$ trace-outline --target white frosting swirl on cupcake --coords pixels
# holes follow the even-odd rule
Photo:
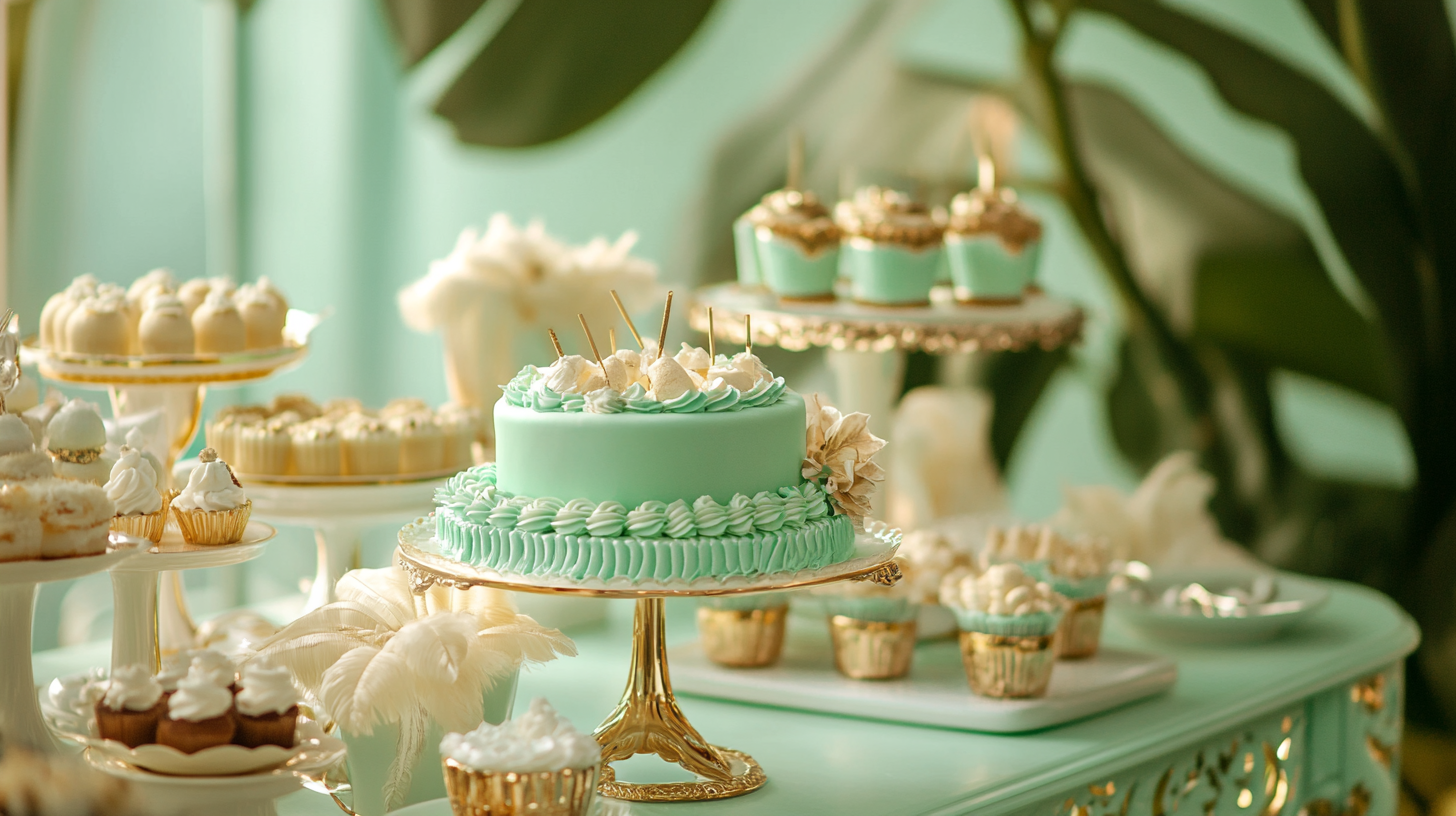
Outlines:
[[[183,720],[191,722],[199,722],[216,718],[225,715],[233,705],[233,693],[225,686],[219,686],[210,679],[206,668],[195,660],[187,675],[178,685],[177,691],[169,698],[168,717],[172,720]]]
[[[469,770],[480,772],[517,773],[551,772],[568,768],[579,769],[595,767],[601,762],[601,748],[592,737],[575,729],[569,721],[559,716],[544,698],[535,698],[528,711],[516,719],[497,726],[486,723],[466,734],[448,733],[440,744],[441,755],[454,760]]]
[[[161,685],[141,665],[133,665],[119,668],[113,672],[103,699],[104,705],[113,711],[147,711],[157,704],[163,693]]]
[[[189,473],[188,484],[173,501],[173,506],[186,510],[223,511],[240,507],[247,500],[243,489],[234,482],[227,465],[212,452],[214,458],[210,461],[203,461]],[[211,452],[209,448],[204,454]]]
[[[111,470],[110,477],[104,487],[107,497],[116,505],[116,514],[120,516],[155,513],[161,510],[162,500],[157,487],[157,478],[152,467],[142,456],[141,452],[125,445],[121,449],[121,456]]]
[[[298,694],[292,683],[289,669],[259,660],[246,665],[242,671],[241,687],[235,698],[237,709],[243,715],[256,717],[271,713],[282,714],[293,708],[298,703]]]

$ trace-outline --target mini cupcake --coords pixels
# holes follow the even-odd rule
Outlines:
[[[294,414],[285,414],[262,423],[251,423],[238,428],[235,438],[235,452],[232,461],[242,473],[257,475],[285,475],[291,471],[292,447],[291,436]]]
[[[295,732],[299,713],[297,692],[293,685],[288,669],[257,660],[243,668],[240,688],[235,697],[237,720],[236,744],[251,748],[263,745],[275,745],[291,749],[295,743]]]
[[[487,723],[468,733],[447,733],[440,745],[447,793],[454,816],[502,813],[547,813],[559,816],[586,816],[594,802],[602,760],[601,748],[590,735],[577,731],[570,722],[560,717],[543,698],[535,698],[526,714],[497,727]]]
[[[162,671],[155,676],[163,690],[164,699],[176,692],[180,684],[188,675],[194,665],[198,667],[202,677],[215,685],[228,688],[230,692],[236,693],[236,667],[227,655],[210,649],[189,649],[175,653],[163,659]]]
[[[327,419],[319,418],[311,421],[298,424],[291,429],[291,439],[294,470],[299,476],[336,477],[343,473],[342,442],[339,432],[334,423]]]
[[[399,417],[417,414],[427,414],[431,412],[429,405],[422,399],[415,397],[403,397],[390,400],[379,412],[379,418],[386,420]]]
[[[361,417],[341,427],[345,475],[397,475],[400,471],[400,460],[401,448],[399,435],[379,419]]]
[[[86,299],[70,312],[65,324],[66,348],[70,353],[96,355],[127,355],[131,349],[130,332],[131,326],[125,309],[124,299],[104,297],[98,295]]]
[[[226,687],[215,684],[206,675],[205,670],[195,660],[187,675],[178,685],[178,690],[168,698],[166,703],[167,713],[157,723],[156,742],[189,754],[215,746],[231,744],[237,729],[233,708],[233,695]]]
[[[1084,537],[1073,539],[1065,537],[1048,528],[1044,528],[1035,560],[1025,566],[1029,574],[1046,583],[1058,594],[1067,599],[1067,608],[1058,629],[1055,647],[1058,659],[1078,659],[1093,657],[1099,648],[1110,575],[1110,550],[1103,540]]]
[[[0,481],[29,481],[54,477],[54,466],[49,456],[35,449],[33,430],[21,417],[14,414],[2,414],[0,418]]]
[[[293,393],[276,394],[270,401],[267,409],[270,416],[290,412],[296,414],[300,421],[308,421],[322,416],[323,412],[322,408],[309,397],[303,394]]]
[[[957,195],[952,201],[950,218],[945,233],[946,249],[956,296],[961,302],[987,304],[1020,302],[1025,289],[1033,285],[1040,252],[1042,228],[1039,221],[1018,203],[1014,191],[1007,188],[979,189]]]
[[[156,477],[156,485],[159,491],[165,492],[167,485],[167,471],[160,460],[147,450],[148,441],[140,426],[134,426],[126,432],[124,444],[130,447],[138,452],[143,461],[150,465]]]
[[[759,668],[773,665],[781,656],[788,613],[788,596],[783,593],[765,593],[742,596],[706,597],[696,611],[700,641],[707,657],[715,663],[732,668]]]
[[[199,457],[199,465],[190,472],[187,486],[172,501],[172,510],[185,541],[194,545],[222,545],[235,543],[242,539],[252,508],[252,502],[247,499],[242,488],[225,462],[219,459],[213,449],[205,448]]]
[[[238,461],[239,441],[245,429],[252,425],[262,425],[265,421],[260,415],[240,414],[220,415],[207,425],[205,431],[206,444],[217,452],[219,457],[225,461]]]
[[[979,576],[961,572],[950,573],[941,585],[940,601],[954,612],[961,630],[960,642],[963,661],[972,692],[994,698],[1044,697],[1055,660],[1053,641],[1063,613],[1064,600],[1047,585],[1036,581],[1017,564],[996,564]]]
[[[138,340],[140,353],[151,355],[192,355],[196,347],[195,334],[191,319],[180,299],[170,294],[162,294],[147,300],[138,325]]]
[[[39,516],[39,505],[36,497],[22,485],[5,484],[0,486],[0,562],[34,560],[42,557],[43,528]]]
[[[786,189],[768,194],[743,217],[752,230],[753,240],[750,246],[761,282],[785,300],[796,301],[834,300],[834,284],[838,274],[841,231],[828,210],[811,192]]]
[[[113,466],[110,477],[104,488],[107,497],[115,506],[115,515],[110,524],[110,530],[151,540],[154,544],[160,542],[165,528],[167,516],[167,504],[157,487],[157,478],[150,464],[142,458],[140,451],[124,445],[117,463]]]
[[[284,344],[283,331],[286,318],[287,306],[281,295],[264,277],[256,284],[245,284],[234,294],[234,301],[242,318],[245,329],[245,345],[249,350],[278,348]]]
[[[835,210],[835,219],[844,234],[840,255],[840,274],[850,280],[853,299],[872,305],[913,306],[928,304],[931,290],[936,282],[942,257],[943,226],[923,205],[913,201],[905,194],[877,187],[868,187],[858,191],[852,200],[839,202]]]
[[[103,739],[114,740],[132,748],[156,742],[159,723],[164,713],[162,686],[140,665],[120,667],[113,672],[103,698],[95,703],[94,708],[98,735]]]
[[[79,400],[71,400],[56,412],[47,426],[47,450],[53,461],[55,476],[101,485],[108,481],[115,459],[104,454],[107,439],[104,424],[95,405]]]
[[[40,506],[40,520],[42,528],[42,557],[48,559],[88,556],[103,553],[109,544],[109,525],[115,514],[114,506],[100,486],[62,479],[51,479],[30,483]]]
[[[219,289],[214,289],[192,314],[191,320],[195,338],[195,349],[198,354],[225,354],[243,351],[247,346],[247,335],[243,317],[230,297]]]
[[[389,419],[388,425],[400,437],[399,472],[405,474],[437,472],[443,468],[445,436],[428,410],[422,413],[413,413]]]
[[[352,415],[362,415],[367,412],[361,400],[349,397],[347,398],[333,398],[325,401],[321,407],[323,417],[338,421]]]
[[[446,469],[464,469],[475,465],[474,445],[480,435],[482,422],[479,410],[453,404],[447,404],[440,407],[436,415],[437,421],[444,436],[442,467]]]

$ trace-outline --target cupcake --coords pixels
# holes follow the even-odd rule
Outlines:
[[[243,668],[240,688],[235,697],[237,720],[236,744],[251,748],[263,745],[275,745],[291,749],[295,743],[295,733],[299,711],[298,694],[292,683],[290,671],[257,659]]]
[[[110,523],[110,530],[147,539],[155,543],[160,542],[166,525],[167,510],[166,503],[157,486],[157,477],[150,464],[141,456],[141,452],[124,445],[117,463],[113,466],[110,477],[104,488],[107,498],[115,505],[115,516]]]
[[[98,735],[103,739],[114,740],[132,748],[156,742],[159,722],[164,712],[162,686],[140,665],[120,667],[113,672],[104,696],[94,707]]]
[[[100,486],[55,478],[30,483],[40,507],[40,521],[42,530],[41,556],[48,559],[86,556],[99,554],[105,551],[109,543],[109,525],[115,514],[114,506]]]
[[[860,189],[851,200],[839,202],[835,210],[835,220],[843,232],[840,260],[840,274],[850,280],[852,296],[857,301],[873,305],[914,306],[928,304],[931,290],[936,281],[942,257],[943,226],[925,207],[902,193],[877,187]]]
[[[1045,696],[1055,660],[1053,641],[1063,613],[1064,600],[1046,584],[1035,581],[1016,563],[993,565],[979,576],[956,571],[946,577],[940,589],[940,601],[954,613],[961,630],[960,643],[963,660],[971,690],[979,695],[996,698],[1027,698]]]
[[[174,295],[164,293],[153,297],[146,302],[138,324],[139,353],[151,355],[192,355],[195,349],[195,334],[191,320],[181,300]]]
[[[1018,203],[1014,192],[1008,188],[978,189],[957,195],[952,201],[950,216],[945,235],[946,250],[957,299],[965,303],[1018,303],[1026,288],[1033,285],[1040,252],[1042,228],[1040,222]]]
[[[40,519],[40,509],[36,496],[24,486],[11,484],[0,485],[0,562],[34,560],[42,557],[42,547],[43,531]]]
[[[294,393],[285,393],[274,396],[270,402],[267,410],[270,416],[290,412],[295,413],[302,422],[317,418],[323,414],[322,408],[306,395]]]
[[[101,485],[108,480],[114,459],[104,454],[107,439],[104,424],[95,405],[79,400],[71,400],[58,410],[47,425],[47,447],[56,476]]]
[[[361,415],[367,413],[363,404],[358,398],[347,397],[349,398],[335,398],[327,400],[321,405],[322,417],[338,421],[352,415]]]
[[[187,485],[172,502],[172,510],[185,541],[194,545],[222,545],[235,543],[242,539],[252,508],[252,504],[224,461],[220,460],[213,449],[207,448],[201,452],[198,466],[190,473]]]
[[[444,437],[442,468],[456,470],[468,468],[475,465],[474,444],[477,439],[482,423],[479,410],[453,404],[447,404],[440,407],[436,415],[437,422]]]
[[[150,465],[156,478],[156,485],[159,491],[165,492],[167,485],[167,471],[160,460],[147,450],[147,439],[139,426],[134,426],[126,432],[124,444],[130,447],[138,452],[143,461]]]
[[[404,397],[390,400],[379,412],[379,417],[384,420],[416,414],[427,414],[431,412],[429,405],[422,399],[415,397]]]
[[[131,327],[123,299],[97,295],[84,300],[70,312],[65,323],[66,350],[76,354],[99,355],[125,355],[131,352]]]
[[[528,712],[498,727],[487,723],[468,733],[447,733],[440,744],[447,793],[454,816],[475,816],[486,813],[548,813],[563,816],[584,816],[592,807],[602,760],[601,748],[591,736],[576,730],[570,722],[559,716],[543,697],[532,700]]]
[[[373,418],[361,417],[341,427],[345,475],[395,475],[399,473],[401,448],[399,435],[384,422]]]
[[[265,277],[256,284],[245,284],[234,294],[234,301],[241,316],[245,329],[245,344],[247,349],[271,349],[284,345],[283,330],[286,319],[287,305],[282,296]]]
[[[389,427],[399,436],[399,473],[406,474],[437,472],[443,467],[445,436],[427,409],[425,413],[414,413],[389,419]]]
[[[0,416],[0,481],[30,481],[54,476],[54,466],[49,456],[36,450],[33,432],[29,425],[19,416],[7,413]]]
[[[177,652],[163,659],[162,671],[155,676],[163,691],[164,699],[176,692],[180,684],[188,675],[195,664],[203,677],[213,684],[227,688],[232,692],[236,693],[236,668],[230,658],[220,652],[208,649],[190,649]]]
[[[700,641],[707,657],[716,664],[732,668],[759,668],[773,665],[781,656],[788,613],[788,596],[783,593],[764,593],[745,596],[706,597],[697,609],[697,622]]]
[[[265,475],[283,475],[290,472],[291,456],[291,419],[297,415],[286,414],[261,423],[250,423],[239,428],[235,438],[235,452],[232,460],[240,471],[246,474]]]
[[[156,742],[189,754],[215,746],[231,744],[237,729],[233,708],[233,694],[225,687],[212,682],[201,665],[194,661],[187,675],[166,702],[166,715],[159,720],[156,732]]]
[[[231,298],[220,289],[214,289],[192,314],[191,320],[195,338],[195,349],[198,354],[225,354],[243,351],[246,347],[246,329],[242,316]]]
[[[1047,584],[1058,594],[1066,599],[1066,611],[1059,626],[1055,643],[1057,657],[1063,659],[1080,659],[1094,656],[1099,648],[1110,575],[1110,549],[1104,541],[1087,537],[1071,538],[1065,537],[1048,528],[1044,528],[1034,560],[1026,565],[1026,572]]]
[[[802,301],[833,300],[834,284],[838,274],[840,231],[827,209],[811,192],[786,189],[768,194],[743,217],[754,233],[750,248],[761,282],[785,300]]]
[[[299,476],[336,477],[343,473],[342,441],[338,430],[331,420],[320,418],[298,424],[291,429],[291,441],[294,470]]]
[[[260,415],[241,413],[225,415],[220,414],[206,426],[205,435],[207,447],[213,448],[223,461],[238,461],[239,441],[245,428],[251,425],[262,425],[265,421]]]
[[[66,351],[66,325],[70,312],[85,299],[95,293],[97,282],[94,276],[84,275],[76,278],[63,290],[49,298],[43,307],[40,322],[40,342],[43,347],[60,351]]]

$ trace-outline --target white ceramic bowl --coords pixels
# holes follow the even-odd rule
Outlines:
[[[1269,602],[1249,607],[1247,614],[1225,617],[1207,617],[1196,613],[1186,614],[1162,605],[1157,601],[1169,587],[1199,583],[1214,593],[1223,593],[1234,587],[1248,587],[1258,574],[1251,570],[1224,569],[1158,571],[1143,586],[1150,602],[1139,601],[1133,590],[1119,590],[1109,595],[1109,611],[1118,622],[1146,638],[1184,644],[1244,644],[1270,640],[1280,636],[1296,625],[1308,620],[1329,598],[1330,590],[1314,580],[1288,573],[1271,573],[1276,582],[1275,594]]]

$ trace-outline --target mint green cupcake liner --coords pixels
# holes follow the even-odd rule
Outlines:
[[[900,623],[915,619],[918,615],[920,605],[905,598],[855,597],[830,596],[824,599],[826,611],[829,615],[837,615],[860,620],[887,623]]]
[[[1063,612],[1042,612],[1019,616],[997,615],[979,611],[950,608],[962,631],[1007,636],[1049,636],[1055,633],[1063,616]]]
[[[1071,579],[1053,574],[1049,563],[1045,561],[1023,563],[1023,569],[1037,580],[1048,584],[1056,592],[1066,598],[1075,600],[1084,599],[1105,595],[1111,579],[1111,575],[1101,575],[1080,579]]]

